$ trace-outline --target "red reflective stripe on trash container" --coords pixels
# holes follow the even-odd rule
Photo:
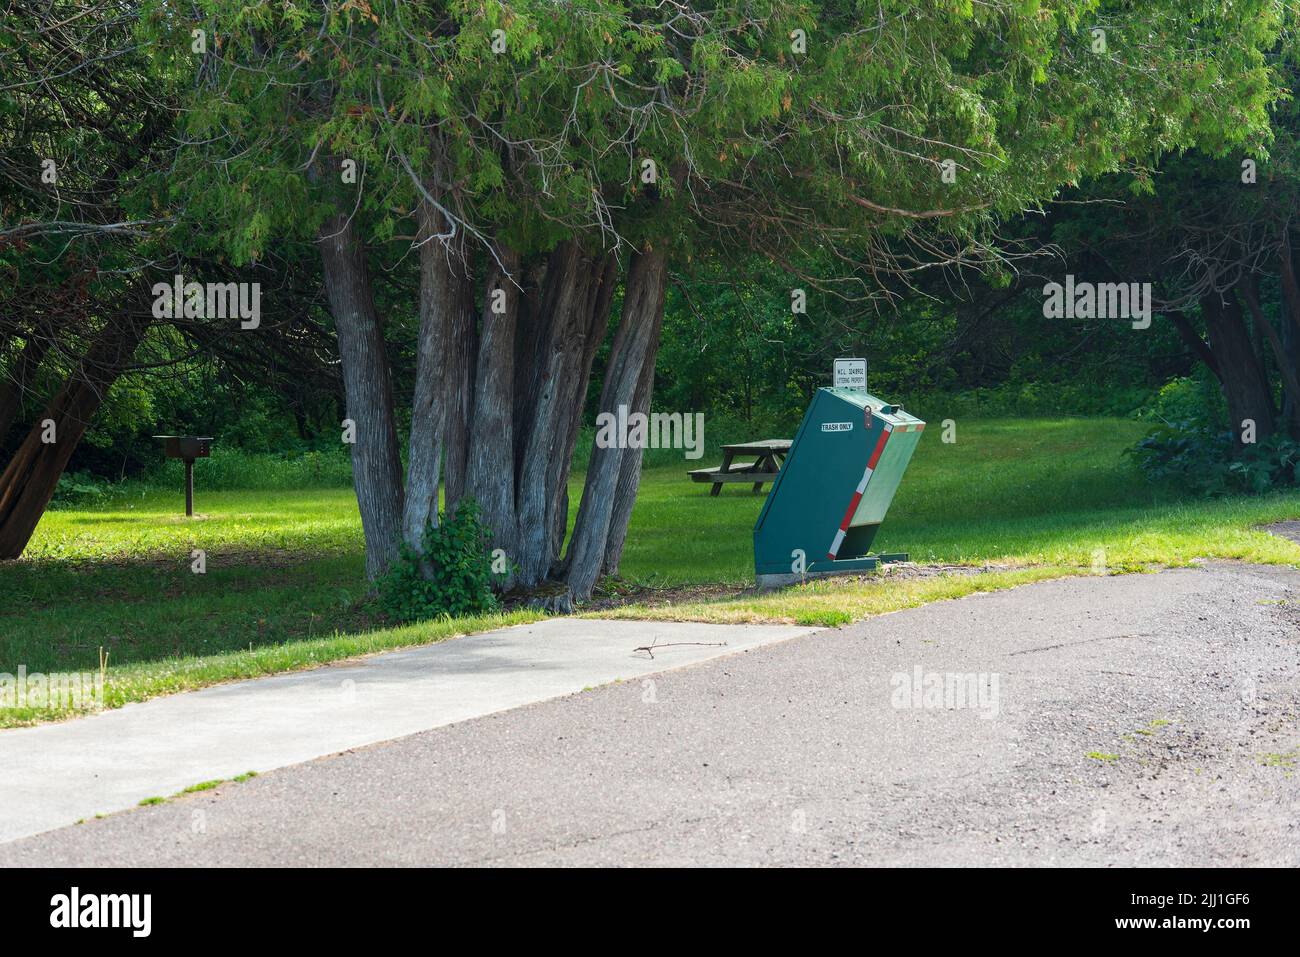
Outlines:
[[[858,506],[862,497],[863,491],[859,488],[854,494],[849,504],[844,517],[839,527],[841,531],[846,532],[852,517]],[[862,486],[865,487],[865,481]]]
[[[892,431],[892,425],[886,424],[868,462],[866,471],[868,475],[876,466],[882,453],[884,447]]]

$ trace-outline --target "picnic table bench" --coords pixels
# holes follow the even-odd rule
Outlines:
[[[722,446],[723,462],[717,467],[692,470],[687,473],[693,481],[712,484],[710,495],[715,497],[719,494],[723,484],[729,482],[741,482],[752,483],[754,493],[760,492],[764,483],[774,481],[792,444],[790,439],[770,439],[726,445]],[[755,456],[754,462],[737,464],[734,460],[738,457]]]

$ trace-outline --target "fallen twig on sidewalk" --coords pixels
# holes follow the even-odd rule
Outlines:
[[[727,642],[716,642],[712,643],[704,642],[672,642],[660,644],[656,641],[650,645],[635,648],[633,653],[645,651],[653,661],[654,658],[653,649],[677,646],[695,646],[718,647],[726,646]]]

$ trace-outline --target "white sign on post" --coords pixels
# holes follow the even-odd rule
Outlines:
[[[835,358],[833,365],[834,388],[839,388],[865,391],[867,386],[867,362],[865,358]]]

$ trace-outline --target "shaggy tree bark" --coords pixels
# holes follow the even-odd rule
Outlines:
[[[448,296],[450,313],[448,327],[447,357],[444,372],[444,453],[445,463],[444,488],[445,508],[450,515],[466,493],[468,482],[468,461],[471,433],[480,427],[473,407],[479,332],[475,311],[474,272],[464,241],[459,243],[460,257],[451,259],[452,287]]]
[[[587,318],[584,314],[586,279],[583,268],[585,258],[576,242],[569,241],[558,246],[548,262],[543,299],[536,321],[535,374],[531,406],[525,405],[526,436],[516,495],[518,521],[517,554],[520,581],[525,585],[535,585],[546,576],[554,560],[552,532],[553,505],[548,480],[553,475],[552,458],[563,451],[567,438],[560,433],[570,411],[561,405],[572,384],[564,382],[565,371],[574,367],[573,350],[581,350]]]
[[[36,422],[0,477],[0,560],[20,558],[51,498],[59,479],[109,388],[126,367],[145,333],[150,321],[147,316],[129,314],[110,322],[64,385]],[[46,442],[49,432],[44,422],[53,422],[53,442]]]
[[[402,529],[402,480],[389,367],[381,325],[376,312],[365,259],[365,250],[349,214],[339,213],[328,218],[321,226],[318,236],[327,295],[338,338],[346,400],[347,417],[355,424],[355,441],[351,449],[353,476],[366,546],[366,572],[372,580],[384,572],[396,553]]]
[[[543,322],[542,309],[549,266],[555,252],[545,256],[539,256],[522,265],[524,279],[518,306],[516,325],[514,394],[514,480],[517,491],[522,476],[524,460],[524,451],[528,444],[537,394],[539,355]]]
[[[563,566],[559,559],[563,549],[569,504],[568,483],[574,453],[582,422],[594,358],[604,338],[608,324],[617,277],[617,258],[612,252],[586,261],[586,296],[580,307],[586,319],[581,342],[576,342],[568,353],[574,364],[563,372],[565,381],[571,384],[562,395],[560,408],[567,411],[567,418],[562,420],[556,446],[557,451],[547,478],[548,496],[548,519],[551,529],[551,554],[555,560],[550,571],[554,577],[563,573]]]
[[[452,364],[460,362],[460,352],[453,347],[452,338],[465,322],[459,315],[465,308],[469,281],[461,236],[451,236],[452,227],[434,205],[425,200],[419,206],[420,265],[419,328],[417,343],[417,362],[409,442],[406,495],[402,521],[403,538],[417,549],[426,526],[438,524],[439,491],[448,433],[454,428],[459,428],[458,442],[464,443],[464,423],[459,416],[448,412],[449,405],[466,403],[463,367],[449,375]],[[458,464],[463,478],[463,460]]]
[[[666,280],[666,255],[660,250],[651,249],[634,255],[630,263],[625,288],[622,319],[613,344],[600,404],[600,411],[617,414],[619,407],[633,405],[643,368],[654,359],[652,345],[657,343],[662,320]],[[581,600],[589,598],[604,564],[617,487],[626,450],[617,447],[595,448],[588,468],[579,512],[570,544],[566,580],[575,598]]]
[[[517,533],[515,503],[514,404],[516,329],[520,307],[520,256],[515,250],[498,246],[487,267],[481,323],[481,335],[474,378],[473,421],[469,434],[466,484],[468,493],[479,503],[483,523],[491,530],[493,545],[511,552]]]
[[[1222,377],[1222,384],[1235,443],[1241,445],[1243,422],[1254,421],[1257,440],[1272,435],[1274,410],[1272,399],[1241,314],[1241,308],[1234,291],[1230,289],[1221,297],[1216,294],[1204,295],[1200,300],[1209,335],[1209,344],[1218,361]]]
[[[603,574],[617,575],[642,472],[643,449],[629,449],[624,452],[615,492],[603,563]],[[655,364],[662,326],[662,310],[660,319],[641,371],[631,411],[649,414],[655,375]]]

